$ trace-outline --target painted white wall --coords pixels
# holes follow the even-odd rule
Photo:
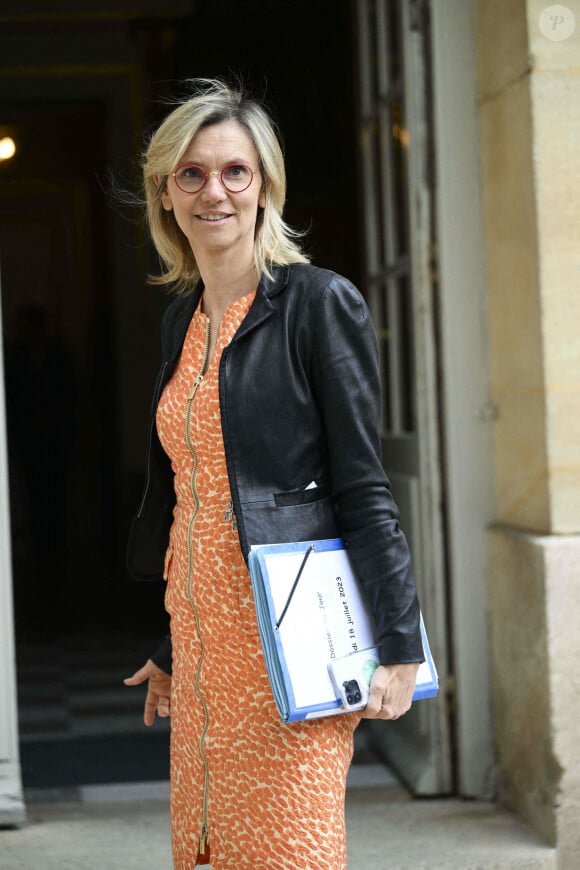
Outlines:
[[[439,265],[446,497],[448,526],[452,647],[456,680],[458,789],[463,796],[490,797],[493,791],[493,760],[488,671],[489,660],[486,603],[486,529],[493,517],[493,462],[491,423],[494,413],[489,396],[485,264],[479,153],[479,138],[474,0],[436,0],[432,1],[434,122],[436,142],[437,197],[436,202]]]
[[[9,500],[8,487],[8,472],[3,361],[4,357],[1,303],[0,305],[0,824],[19,825],[26,819],[22,793],[18,745],[16,684],[15,679],[15,658],[13,624],[12,579]]]

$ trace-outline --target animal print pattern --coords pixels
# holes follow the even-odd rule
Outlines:
[[[166,607],[170,615],[173,655],[171,738],[171,795],[172,841],[175,870],[192,870],[197,861],[207,864],[208,856],[199,854],[204,776],[199,744],[203,742],[209,774],[208,807],[209,843],[212,870],[259,868],[270,870],[340,870],[346,866],[344,799],[346,773],[352,756],[353,732],[359,718],[347,715],[298,723],[283,724],[275,707],[261,649],[249,576],[240,548],[233,515],[221,427],[217,372],[223,348],[230,342],[249,309],[255,294],[249,294],[230,305],[223,315],[215,352],[193,401],[189,430],[196,454],[195,486],[199,507],[192,496],[191,483],[194,461],[185,437],[187,397],[202,365],[207,319],[199,306],[192,318],[178,365],[158,404],[157,424],[161,441],[173,464],[177,499],[166,562]],[[188,596],[188,528],[196,507],[191,556],[191,596],[198,615],[198,624]],[[199,684],[209,715],[207,734],[203,738],[204,713],[194,684],[203,650]]]

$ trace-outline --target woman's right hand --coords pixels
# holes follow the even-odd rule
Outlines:
[[[128,686],[137,686],[148,680],[148,687],[144,709],[144,724],[150,726],[154,724],[156,714],[163,718],[171,715],[171,676],[158,667],[150,658],[146,664],[132,675],[124,680],[124,684]]]

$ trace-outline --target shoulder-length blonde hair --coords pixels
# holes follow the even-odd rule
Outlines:
[[[162,198],[169,173],[175,169],[194,137],[202,128],[227,121],[235,121],[249,133],[258,154],[265,195],[265,209],[259,209],[255,230],[254,261],[258,274],[269,274],[268,265],[309,262],[298,242],[300,235],[283,221],[282,215],[286,194],[286,175],[282,151],[273,121],[259,103],[219,79],[194,79],[189,82],[193,93],[173,110],[152,136],[142,161],[148,223],[153,242],[165,268],[161,275],[150,277],[152,284],[172,284],[175,292],[191,292],[199,277],[199,270],[189,243],[179,227],[172,212],[163,209]]]

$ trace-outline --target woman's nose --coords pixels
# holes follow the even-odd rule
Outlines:
[[[221,183],[220,176],[216,171],[208,174],[207,181],[201,192],[204,198],[213,201],[224,199],[226,195],[226,191]]]

